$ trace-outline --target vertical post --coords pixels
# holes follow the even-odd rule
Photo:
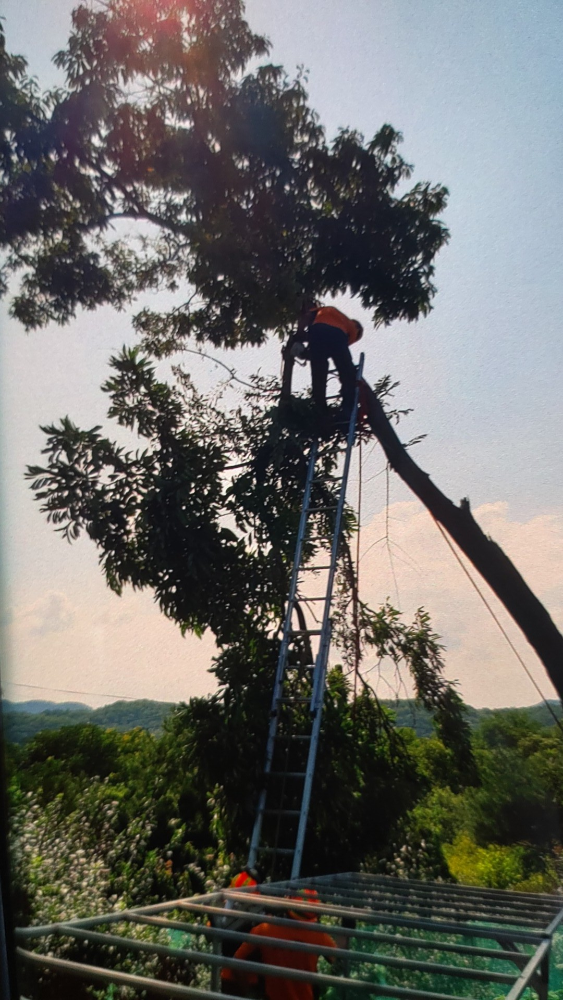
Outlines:
[[[537,981],[536,990],[538,994],[538,1000],[548,1000],[549,982],[549,973],[550,951],[548,951],[540,965]]]
[[[221,970],[218,965],[211,965],[211,991],[216,993],[221,991],[221,981],[220,974]],[[213,955],[222,955],[222,942],[220,938],[213,938]]]
[[[344,917],[342,920],[342,928],[355,929],[356,927],[356,920],[351,918]],[[342,973],[344,977],[349,978],[350,972],[350,960],[347,958],[342,961]],[[342,947],[349,951],[351,943],[351,937],[346,934]]]
[[[6,787],[6,777],[4,753],[4,740],[2,718],[2,706],[0,697],[0,997],[4,1000],[16,1000],[19,996],[16,979],[15,946],[10,895],[10,881],[8,839],[8,799]]]

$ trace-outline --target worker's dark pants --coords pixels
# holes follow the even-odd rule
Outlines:
[[[342,411],[344,420],[349,421],[352,412],[355,392],[356,371],[349,348],[347,335],[344,331],[336,327],[321,323],[310,326],[308,337],[312,379],[312,396],[320,413],[327,414],[326,392],[329,358],[333,361],[341,381]]]

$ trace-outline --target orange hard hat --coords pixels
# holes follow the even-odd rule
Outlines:
[[[297,894],[289,897],[297,902],[302,903],[306,902],[316,907],[319,903],[319,898],[316,890],[308,888],[298,889]],[[318,917],[314,910],[305,910],[300,908],[299,910],[288,910],[289,914],[293,919],[311,922],[317,921]]]
[[[253,876],[257,873],[251,872],[244,870],[232,878],[230,885],[230,888],[236,889],[248,886],[257,886],[257,879]]]

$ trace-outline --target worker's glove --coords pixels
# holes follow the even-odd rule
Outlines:
[[[294,359],[299,360],[304,360],[308,357],[306,345],[300,340],[296,340],[291,347],[290,354]]]

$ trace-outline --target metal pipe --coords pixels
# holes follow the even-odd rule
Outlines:
[[[513,984],[517,978],[514,974],[429,962],[412,960],[354,950],[326,947],[309,943],[263,935],[257,939],[256,935],[216,928],[204,928],[203,933],[210,937],[251,943],[257,946],[265,944],[277,949],[300,952],[331,958],[350,959],[368,964],[381,965],[403,970],[485,981]],[[241,960],[234,957],[224,958],[214,949],[213,955],[203,951],[181,948],[78,928],[68,924],[60,924],[57,933],[63,937],[68,936],[78,939],[132,951],[142,951],[210,965],[214,968],[226,966],[236,968]],[[195,933],[181,928],[185,934]],[[157,919],[146,917],[142,922]]]
[[[428,930],[438,933],[452,933],[474,938],[490,938],[494,936],[491,932],[494,928],[479,925],[470,926],[448,921],[433,922],[432,920],[411,918],[390,914],[383,914],[363,908],[357,908],[329,905],[323,905],[322,912],[327,915],[336,917],[349,916],[365,923],[380,924],[392,926],[401,926]],[[538,931],[511,929],[511,937],[518,941],[541,942],[544,938],[544,934]],[[284,909],[288,906],[287,900],[282,900],[261,894],[261,905]],[[310,904],[305,903],[301,904],[292,900],[291,905],[297,912],[310,909]],[[238,892],[231,890],[226,890],[225,897],[241,902]]]
[[[495,948],[487,948],[419,938],[413,938],[362,929],[351,930],[340,926],[337,935],[358,938],[409,947],[479,956],[503,960],[513,960],[513,953]],[[293,918],[285,918],[267,914],[234,909],[229,909],[228,914],[230,918],[243,919],[247,922],[257,924],[266,920],[276,926],[296,926],[300,929],[311,928],[308,921],[297,921]],[[195,925],[143,917],[141,922],[158,920],[163,927],[169,925],[177,929],[188,928]],[[225,916],[224,909],[205,907],[205,914]],[[179,908],[196,913],[201,912],[199,907],[183,902]],[[498,935],[479,935],[479,937],[490,938],[496,941]],[[319,906],[319,916],[323,916],[322,906]],[[520,952],[523,959],[527,959],[528,955]],[[330,925],[321,925],[329,931]]]
[[[549,955],[551,944],[551,940],[547,940],[542,943],[531,957],[507,995],[503,1000],[518,1000],[524,991],[528,986],[537,969],[545,958]]]
[[[525,913],[554,918],[543,933],[521,928],[531,917],[522,913],[523,901],[510,893],[482,898],[472,889],[461,895],[455,890],[465,887],[433,886],[355,874],[291,880],[261,887],[260,894],[252,889],[228,890],[90,918],[17,930],[20,942],[52,934],[74,938],[129,953],[158,955],[209,967],[212,972],[211,991],[151,979],[33,953],[20,948],[18,953],[25,961],[91,980],[131,985],[162,996],[218,999],[225,996],[217,990],[221,968],[334,987],[343,996],[358,992],[404,1000],[452,1000],[440,993],[366,981],[379,967],[401,973],[444,976],[467,981],[502,983],[511,986],[504,1000],[519,1000],[526,987],[532,987],[545,1000],[550,937],[563,918],[557,899],[540,895]],[[316,929],[310,922],[283,916],[289,904],[287,895],[301,886],[317,887],[322,899],[315,908],[319,919],[336,917],[339,921],[354,920],[355,927],[316,926],[336,936],[340,946],[326,949],[307,940],[294,941],[275,938],[275,932],[257,940],[248,927],[268,921],[275,925],[305,932]],[[340,976],[224,957],[219,953],[220,941],[244,942],[340,960]],[[501,972],[438,961],[426,961],[416,953],[411,959],[374,950],[379,944],[455,955],[460,961],[473,956],[509,962],[518,967],[514,972]],[[181,931],[193,947],[183,948],[132,938],[98,929],[105,923],[109,929],[119,923],[142,924]],[[499,943],[500,947],[481,947],[439,939],[445,935]],[[204,924],[204,915],[243,922],[243,930],[231,925],[215,927]],[[459,913],[460,922],[402,915],[412,910],[433,915]],[[199,916],[201,922],[189,923],[169,917],[177,910]],[[291,900],[291,908],[302,913],[312,909],[309,900]],[[342,941],[352,943],[352,938],[374,947],[367,952],[343,946]],[[476,912],[494,924],[486,926],[467,923]],[[429,932],[425,938],[402,935],[411,930]],[[232,901],[240,908],[225,910],[219,902]],[[374,925],[398,929],[396,934],[373,929]],[[213,943],[214,953],[205,950],[202,938]],[[351,978],[347,972],[352,962],[352,970],[363,978]],[[350,901],[353,905],[338,904],[335,900]]]
[[[324,892],[336,904],[338,899],[342,899],[349,905],[354,905],[359,899],[374,912],[398,912],[402,909],[417,913],[425,917],[429,916],[438,918],[442,917],[451,918],[453,909],[458,919],[477,920],[485,920],[492,923],[511,925],[515,924],[541,928],[545,928],[545,920],[528,916],[524,917],[519,914],[512,915],[508,909],[503,910],[482,909],[462,906],[452,903],[449,907],[442,896],[441,906],[424,905],[415,899],[406,899],[394,904],[392,894],[384,894],[382,898],[369,894],[360,895],[358,891],[348,889],[341,891],[336,889]]]
[[[128,914],[150,914],[169,911],[179,907],[185,900],[181,899],[176,901],[156,904],[131,910],[112,911],[108,913],[93,917],[78,918],[65,922],[77,927],[93,927],[100,924],[113,923],[126,919]],[[45,936],[51,933],[60,924],[48,924],[15,929],[18,938]],[[210,900],[224,901],[223,890],[204,895],[189,897],[190,901],[197,900],[198,904],[202,904]]]
[[[355,875],[318,876],[307,880],[308,883],[323,884],[327,882],[331,884],[344,882],[359,887],[359,891],[365,891],[368,886],[392,886],[394,891],[401,893],[412,892],[433,898],[442,894],[467,898],[475,898],[485,903],[488,899],[524,908],[529,912],[531,903],[546,911],[559,911],[561,903],[556,897],[544,894],[527,894],[504,890],[499,890],[445,883],[438,886],[434,883],[426,883],[419,880],[394,878],[390,876],[369,876]]]
[[[323,894],[338,906],[337,899],[347,900],[348,905],[354,905],[360,901],[374,912],[398,912],[410,910],[419,913],[423,916],[433,916],[451,918],[451,910],[457,910],[457,916],[462,919],[473,920],[486,920],[492,923],[527,925],[544,929],[546,923],[542,920],[517,915],[513,917],[507,909],[500,913],[496,911],[459,908],[454,904],[448,907],[443,898],[444,907],[421,905],[413,900],[409,906],[408,898],[404,903],[400,902],[396,905],[392,902],[394,896],[390,894],[384,894],[384,898],[380,900],[372,894],[360,894],[358,890],[339,891],[338,889],[324,889]],[[277,895],[286,890],[273,889],[272,894]],[[269,895],[269,887],[265,887],[264,895]]]
[[[399,904],[395,906],[389,902],[375,900],[368,895],[358,898],[336,891],[332,892],[323,887],[321,897],[325,905],[346,906],[357,908],[359,913],[368,910],[373,914],[382,915],[386,920],[386,914],[390,913],[399,915],[410,912],[416,919],[424,919],[433,917],[451,919],[456,906],[440,908],[410,906],[406,904]],[[542,934],[545,929],[545,923],[528,918],[490,915],[486,910],[480,911],[473,910],[466,913],[462,911],[454,914],[461,920],[487,921],[492,925],[502,928],[506,925],[510,927],[527,925],[538,928],[538,933]],[[285,898],[288,892],[296,891],[296,887],[289,889],[279,889],[275,886],[264,886],[261,894],[262,898]],[[437,918],[436,924],[438,927],[440,922]]]
[[[300,970],[257,962],[250,962],[221,958],[222,965],[228,966],[234,961],[237,968],[241,971],[247,971],[270,977],[287,979],[314,984],[350,989],[402,1000],[468,1000],[464,997],[422,990],[414,990],[404,987],[391,987],[386,985],[319,973],[311,973]],[[197,997],[201,1000],[224,1000],[225,995],[199,989],[120,972],[116,970],[107,970],[97,966],[83,965],[69,960],[40,955],[17,948],[18,953],[22,960],[49,968],[55,968],[80,976],[100,979],[105,982],[115,982],[142,988],[172,997]],[[208,959],[217,958],[209,954]]]
[[[134,974],[83,964],[65,959],[36,954],[18,947],[17,953],[21,960],[32,965],[39,965],[43,968],[58,970],[81,979],[86,979],[147,990],[148,992],[169,998],[196,998],[196,1000],[241,1000],[231,994],[215,993],[197,988],[152,979]]]

